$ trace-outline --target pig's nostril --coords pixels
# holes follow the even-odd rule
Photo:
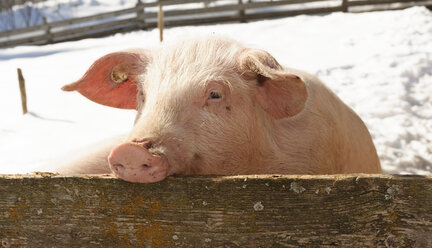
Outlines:
[[[147,168],[152,167],[148,164],[142,164],[142,167]]]
[[[148,141],[148,142],[144,144],[144,146],[147,150],[148,149],[152,148],[153,144],[152,142]]]
[[[121,164],[117,164],[113,165],[113,167],[115,171],[115,172],[120,173],[122,173],[124,170],[124,166]]]

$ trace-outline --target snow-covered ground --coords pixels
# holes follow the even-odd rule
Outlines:
[[[371,132],[386,173],[432,174],[432,13],[423,7],[415,7],[401,11],[378,12],[358,14],[337,13],[320,16],[303,16],[242,24],[231,24],[173,28],[165,30],[164,38],[169,42],[197,35],[224,35],[238,40],[252,47],[265,49],[271,53],[284,65],[305,70],[317,75],[363,118]],[[130,130],[135,115],[134,111],[117,110],[95,104],[76,93],[61,92],[60,87],[79,78],[95,59],[109,52],[132,47],[150,48],[158,44],[158,30],[150,30],[116,35],[109,37],[43,46],[24,46],[0,50],[0,71],[2,76],[0,82],[0,173],[23,173],[50,168],[61,161],[65,154],[75,155],[79,149],[115,134],[126,133]],[[26,82],[30,114],[22,116],[16,69],[22,68]]]

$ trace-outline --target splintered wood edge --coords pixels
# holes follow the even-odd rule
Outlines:
[[[274,174],[244,175],[192,175],[181,176],[179,175],[167,177],[167,180],[182,180],[207,179],[211,181],[232,180],[237,180],[241,179],[245,180],[252,179],[261,179],[270,180],[287,179],[291,180],[295,179],[300,180],[316,179],[325,180],[347,180],[364,178],[375,179],[381,179],[410,180],[423,179],[432,180],[432,176],[428,175],[411,175],[389,174],[365,174],[360,173],[356,174],[345,174],[323,175],[296,175]],[[20,174],[0,174],[0,179],[25,179],[56,178],[69,178],[92,179],[117,179],[113,174],[86,174],[62,175],[58,173],[44,172],[32,172],[34,173]]]

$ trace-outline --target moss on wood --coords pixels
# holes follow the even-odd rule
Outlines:
[[[259,176],[226,176],[172,177],[158,183],[148,184],[129,183],[107,176],[90,176],[68,177],[40,173],[35,175],[0,175],[0,247],[295,247],[301,246],[316,247],[338,246],[367,247],[432,247],[432,177],[375,175],[295,176],[267,175]]]

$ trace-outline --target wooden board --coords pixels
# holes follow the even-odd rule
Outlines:
[[[171,177],[159,183],[147,184],[128,183],[108,176],[61,177],[49,174],[0,176],[0,247],[300,247],[328,247],[332,246],[353,247],[432,247],[432,177],[376,175],[294,176],[269,175],[257,176],[235,176]]]

